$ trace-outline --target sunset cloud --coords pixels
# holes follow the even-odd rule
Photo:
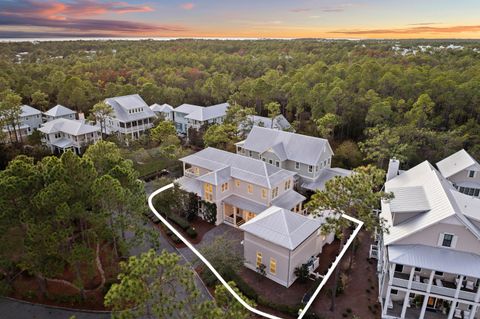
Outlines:
[[[195,4],[190,2],[188,3],[184,3],[180,5],[181,8],[187,10],[192,10],[195,6]]]
[[[441,33],[453,33],[476,32],[480,32],[480,25],[471,25],[469,26],[459,26],[439,27],[423,26],[407,28],[391,29],[375,29],[353,30],[345,30],[335,31],[329,32],[334,34],[353,35],[366,35],[383,34],[390,35],[414,35],[418,34]]]
[[[313,10],[310,8],[293,8],[295,9],[291,9],[290,11],[295,13],[306,12]]]

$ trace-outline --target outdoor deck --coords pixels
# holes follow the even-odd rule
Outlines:
[[[393,302],[393,309],[389,309],[386,314],[395,318],[400,318],[402,309],[402,303],[400,302]],[[440,312],[436,312],[428,310],[425,313],[424,319],[447,319],[448,315]],[[420,315],[421,309],[419,308],[407,308],[405,319],[418,319]]]

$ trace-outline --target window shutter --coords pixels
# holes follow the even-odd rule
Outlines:
[[[452,243],[451,248],[455,248],[456,247],[456,243],[457,243],[458,236],[454,235],[452,241]]]
[[[437,245],[440,246],[442,246],[442,244],[444,236],[445,233],[440,233]]]

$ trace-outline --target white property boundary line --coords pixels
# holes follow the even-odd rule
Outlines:
[[[207,259],[164,218],[157,211],[153,205],[153,198],[160,193],[173,187],[173,183],[162,187],[151,194],[148,199],[148,203],[150,208],[160,221],[166,225],[188,248],[192,250],[197,257],[205,264],[234,297],[239,302],[250,311],[261,316],[272,319],[283,319],[274,315],[266,313],[251,306],[242,299],[228,284],[210,263]],[[359,220],[344,214],[341,216],[357,224],[357,226],[340,253],[336,258],[332,265],[328,270],[322,281],[317,288],[302,311],[300,313],[297,319],[302,319],[313,302],[337,266],[363,225],[363,222]]]

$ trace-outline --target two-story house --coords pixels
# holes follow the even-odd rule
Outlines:
[[[111,134],[115,133],[128,140],[136,140],[143,134],[153,126],[153,123],[156,118],[155,114],[145,102],[137,93],[132,95],[114,97],[105,99],[105,103],[112,107],[112,114],[106,119],[106,128],[107,134]]]
[[[381,304],[382,318],[465,318],[472,319],[480,317],[480,199],[461,193],[436,169],[427,160],[405,172],[399,171],[399,162],[393,159],[390,163],[384,191],[393,193],[394,198],[382,201],[380,217],[385,221],[388,230],[378,235],[378,250],[379,300]],[[439,165],[444,172],[456,171],[454,161],[449,164],[445,162]]]
[[[42,142],[48,147],[49,147],[52,153],[62,153],[69,149],[73,150],[77,154],[82,154],[87,146],[96,142],[101,139],[100,128],[92,125],[86,124],[83,121],[60,118],[44,123],[38,130],[43,133]]]
[[[462,193],[472,196],[479,197],[480,195],[480,164],[466,151],[463,149],[438,162],[436,165],[441,174],[451,182],[452,182],[454,187]]]
[[[236,144],[237,153],[249,157],[261,160],[274,166],[294,172],[299,178],[299,186],[305,189],[313,191],[324,188],[327,181],[335,176],[347,176],[351,174],[351,171],[339,168],[331,168],[331,162],[333,153],[328,140],[295,133],[254,126],[246,139]]]
[[[220,124],[224,121],[229,104],[227,102],[210,106],[201,106],[189,104],[182,104],[173,110],[173,117],[176,129],[179,134],[186,135],[188,134],[188,129],[191,128],[198,129],[205,125],[216,124]]]
[[[150,108],[157,116],[157,117],[161,118],[165,120],[173,121],[173,112],[174,108],[170,105],[168,104],[164,104],[160,105],[156,103],[150,106]]]
[[[297,212],[303,212],[302,203],[306,198],[293,190],[293,179],[294,173],[268,164],[260,160],[250,158],[236,154],[213,148],[206,149],[180,159],[183,163],[184,176],[176,181],[184,190],[195,193],[204,201],[215,203],[217,209],[216,224],[225,223],[237,227],[249,220],[273,205]]]
[[[30,106],[26,105],[21,105],[21,112],[16,123],[15,128],[11,125],[6,126],[1,129],[5,133],[7,142],[11,142],[15,140],[15,130],[19,139],[23,140],[25,138],[33,133],[33,131],[39,128],[43,122],[42,117],[42,112]]]
[[[77,112],[70,109],[62,105],[58,104],[47,111],[43,113],[43,120],[44,122],[48,122],[53,120],[62,118],[66,119],[75,120],[77,115]]]

